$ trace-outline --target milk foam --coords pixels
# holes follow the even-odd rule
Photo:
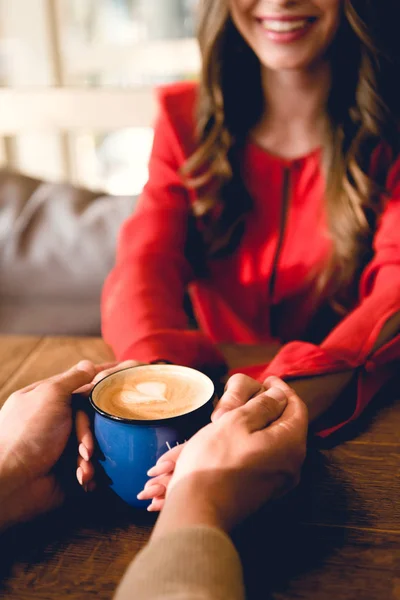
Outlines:
[[[93,390],[92,399],[95,405],[102,411],[110,415],[121,418],[135,420],[156,420],[169,418],[185,414],[200,407],[213,397],[214,387],[210,379],[200,372],[189,368],[172,365],[148,365],[123,370],[113,374],[100,382]]]

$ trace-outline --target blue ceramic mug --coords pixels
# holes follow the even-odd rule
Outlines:
[[[95,385],[90,396],[90,402],[95,411],[94,420],[94,431],[100,463],[104,470],[112,490],[123,500],[134,508],[146,508],[149,502],[137,500],[137,495],[143,488],[148,479],[147,472],[167,450],[175,446],[183,443],[210,421],[215,393],[214,384],[206,375],[193,369],[174,365],[147,365],[128,368],[109,375]],[[175,390],[168,389],[166,393],[173,392],[180,408],[170,399],[171,405],[161,403],[163,418],[155,418],[146,404],[148,398],[150,403],[153,384],[164,386],[166,380],[170,389],[176,381]],[[116,395],[121,393],[121,389],[125,400],[122,407]],[[151,379],[150,384],[146,383],[146,379]],[[139,387],[139,397],[135,388]],[[139,403],[135,403],[135,398],[139,398]]]

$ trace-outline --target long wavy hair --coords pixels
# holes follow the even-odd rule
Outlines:
[[[324,165],[326,176],[326,210],[333,251],[318,285],[320,294],[323,289],[337,308],[344,308],[354,300],[360,272],[372,257],[372,239],[382,208],[386,175],[390,161],[398,152],[400,96],[396,92],[399,73],[396,21],[390,0],[344,0],[343,19],[330,51],[332,83],[327,109],[330,125],[324,144]],[[197,190],[197,200],[193,208],[196,218],[202,222],[203,247],[209,257],[217,257],[233,251],[239,243],[245,227],[245,217],[252,207],[252,200],[241,179],[237,157],[251,130],[259,121],[265,109],[259,60],[237,30],[230,17],[227,0],[200,0],[198,36],[202,58],[202,67],[198,108],[198,147],[182,170],[188,186]],[[370,164],[372,153],[384,141],[386,160],[380,162],[380,168],[370,177]]]

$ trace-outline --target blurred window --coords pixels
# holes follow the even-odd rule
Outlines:
[[[55,179],[65,178],[90,187],[101,187],[112,193],[127,194],[140,192],[147,177],[147,164],[152,142],[152,125],[156,110],[153,93],[155,86],[179,80],[196,78],[199,67],[199,54],[194,35],[195,0],[0,0],[0,79],[3,113],[0,117],[0,133],[3,137],[0,158],[2,162],[34,175]],[[86,110],[88,126],[83,122]],[[15,122],[15,130],[9,130]]]

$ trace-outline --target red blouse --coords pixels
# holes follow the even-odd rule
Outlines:
[[[316,312],[313,289],[330,249],[324,206],[324,181],[320,166],[320,152],[316,151],[298,160],[287,161],[270,154],[251,142],[245,146],[241,159],[242,178],[252,197],[254,209],[247,216],[245,233],[238,249],[231,256],[208,262],[208,279],[196,279],[184,252],[190,206],[196,197],[182,185],[179,170],[195,147],[194,118],[197,88],[192,82],[167,86],[159,92],[161,109],[155,128],[155,138],[149,166],[149,178],[134,214],[123,226],[119,239],[116,265],[105,283],[102,302],[103,334],[119,360],[131,358],[146,362],[162,359],[199,368],[219,365],[225,361],[215,345],[222,342],[257,344],[279,339],[287,342],[271,363],[241,370],[261,380],[272,373],[286,379],[332,373],[353,369],[358,371],[358,396],[350,420],[355,419],[379,389],[393,373],[394,362],[400,358],[400,335],[372,355],[371,350],[385,322],[400,309],[400,161],[395,162],[388,175],[387,184],[391,197],[381,218],[374,240],[374,257],[362,274],[357,305],[318,346],[303,340]],[[189,329],[183,301],[188,288],[200,330]],[[324,436],[341,427],[342,423],[320,433]]]

